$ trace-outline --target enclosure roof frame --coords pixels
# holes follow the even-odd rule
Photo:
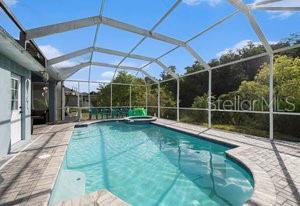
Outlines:
[[[80,70],[80,69],[84,68],[88,66],[96,66],[108,68],[119,68],[123,70],[136,71],[142,72],[142,73],[148,77],[154,82],[158,83],[158,81],[155,77],[151,76],[148,72],[141,70],[140,68],[128,66],[120,66],[112,64],[100,62],[94,62],[86,61],[88,62],[84,62],[71,67],[60,68],[59,70],[61,70],[62,78],[65,80],[73,74]]]
[[[251,12],[251,10],[256,9],[278,11],[300,11],[300,7],[296,6],[275,6],[271,4],[283,1],[281,0],[264,0],[250,4],[246,4],[239,0],[227,0],[238,9],[209,27],[203,31],[186,41],[184,41],[162,34],[154,32],[153,30],[158,27],[160,23],[170,15],[181,2],[181,0],[177,0],[172,6],[154,26],[151,30],[144,29],[136,26],[103,16],[102,14],[103,10],[104,0],[103,0],[100,8],[99,15],[60,23],[38,27],[36,28],[25,30],[21,25],[20,39],[21,42],[54,34],[91,26],[96,25],[105,25],[125,31],[141,35],[143,38],[140,43],[133,48],[124,59],[131,58],[131,52],[147,38],[151,38],[177,46],[159,57],[153,59],[139,69],[143,69],[152,63],[156,63],[175,78],[174,74],[170,70],[166,70],[167,65],[162,65],[163,63],[157,60],[179,48],[183,48],[189,52],[206,70],[210,70],[210,67],[193,48],[189,46],[189,42],[197,38],[208,31],[214,28],[218,25],[226,21],[240,12],[244,13],[248,19],[248,21],[254,30],[269,55],[273,54],[273,50],[264,35]],[[1,6],[13,21],[19,26],[20,25],[17,19],[13,14],[5,3],[1,1]],[[54,63],[50,61],[49,69],[53,69],[50,64]],[[182,75],[176,74],[176,79]],[[92,56],[95,50],[91,50]],[[95,46],[95,36],[93,47]],[[118,66],[120,66],[119,62]]]

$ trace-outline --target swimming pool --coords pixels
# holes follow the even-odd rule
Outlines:
[[[102,189],[107,189],[131,205],[241,205],[250,198],[253,192],[253,180],[251,174],[243,167],[225,155],[225,151],[232,147],[216,143],[187,134],[152,124],[138,125],[130,125],[122,122],[107,122],[92,124],[87,127],[76,128],[71,139],[50,201],[50,206],[63,200],[79,196]]]

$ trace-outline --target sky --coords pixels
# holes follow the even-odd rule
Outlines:
[[[98,15],[101,0],[92,0],[86,1],[76,0],[4,0],[24,27],[29,29],[51,24]],[[237,10],[227,0],[183,0],[175,10],[154,31],[183,41],[187,40],[214,23]],[[235,50],[244,46],[250,41],[259,44],[259,40],[244,15],[240,13],[192,41],[189,45],[206,61],[219,57],[224,53],[230,50]],[[124,22],[149,30],[168,10],[174,4],[175,0],[105,0],[103,15]],[[96,27],[94,26],[72,31],[34,39],[49,60],[53,58],[77,50],[92,46]],[[290,34],[300,32],[300,12],[280,11],[271,11],[253,10],[253,14],[270,44],[287,38]],[[101,25],[97,38],[96,46],[125,52],[129,52],[143,37],[139,35]],[[160,59],[167,66],[176,66],[177,73],[184,74],[184,68],[193,64],[195,60],[185,49],[181,48]],[[155,58],[173,48],[171,44],[148,38],[133,53]],[[114,69],[98,67],[92,67],[90,80],[110,82],[114,73]],[[17,39],[19,35],[18,30],[1,11],[0,16],[0,25]],[[121,57],[98,53],[94,53],[93,61],[117,64],[121,61]],[[73,66],[81,62],[89,61],[91,55],[89,54],[54,65],[56,68]],[[148,62],[128,58],[121,65],[126,66],[141,67]],[[153,76],[158,77],[163,70],[157,65],[152,64],[144,69]],[[69,78],[73,79],[88,80],[88,68],[84,68]],[[299,0],[285,0],[281,5],[287,5],[300,6]],[[245,3],[253,3],[253,0],[244,0]],[[135,74],[137,72],[129,72]]]

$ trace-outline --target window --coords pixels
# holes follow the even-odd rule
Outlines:
[[[19,87],[18,89],[19,84],[17,79],[11,79],[11,110],[16,110],[20,109],[18,107],[18,91]]]

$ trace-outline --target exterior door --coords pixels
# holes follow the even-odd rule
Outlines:
[[[12,110],[11,119],[11,144],[13,144],[21,140],[21,94],[21,77],[16,75],[13,75],[12,73],[11,80],[11,112]]]

